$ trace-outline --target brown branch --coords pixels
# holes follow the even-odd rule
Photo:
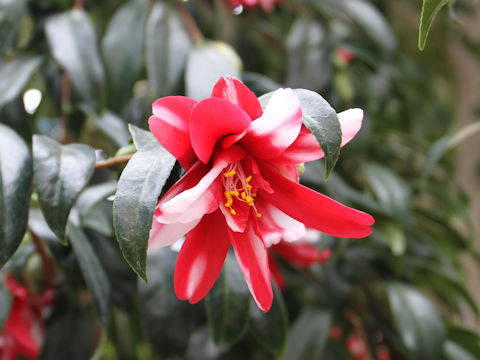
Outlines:
[[[55,275],[56,270],[55,264],[52,259],[51,255],[45,244],[34,232],[34,231],[29,228],[28,230],[30,234],[37,251],[39,253],[42,263],[45,276],[45,282],[47,286],[52,286]]]
[[[196,43],[204,39],[203,35],[191,14],[189,13],[185,7],[180,1],[176,1],[175,3],[179,12],[182,17],[187,29],[191,36],[194,42]]]
[[[121,164],[129,161],[133,155],[134,154],[128,154],[130,155],[126,155],[107,159],[107,160],[98,161],[95,165],[95,169],[98,169],[105,168]]]

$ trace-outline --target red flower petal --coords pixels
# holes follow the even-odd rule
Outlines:
[[[237,260],[248,287],[257,305],[263,312],[267,312],[271,307],[273,299],[273,294],[271,284],[269,265],[268,264],[267,251],[263,242],[255,233],[252,227],[254,225],[250,224],[243,233],[229,231],[230,236]]]
[[[334,236],[358,238],[368,236],[371,232],[371,227],[374,223],[373,216],[346,206],[326,196],[294,182],[281,175],[266,164],[262,169],[262,173],[274,190],[273,194],[262,191],[261,195],[288,215],[304,223],[306,227],[310,227]]]
[[[157,99],[153,104],[153,114],[149,119],[149,126],[150,130],[161,144],[177,159],[183,168],[188,170],[196,161],[196,156],[191,146],[188,123],[191,112],[197,102],[189,98],[181,96],[171,96]]]
[[[270,270],[274,280],[280,290],[281,290],[285,289],[286,285],[285,279],[284,278],[279,268],[278,264],[273,255],[269,251],[268,255],[269,265]]]
[[[312,245],[304,244],[289,243],[285,241],[281,241],[277,244],[271,248],[283,258],[294,265],[306,267],[311,265],[319,259],[320,255],[320,250]]]
[[[156,249],[167,246],[171,245],[174,243],[191,230],[200,222],[200,218],[195,219],[188,223],[176,223],[166,224],[158,222],[154,216],[148,242],[148,250]],[[156,210],[159,212],[161,211],[158,209]]]
[[[219,98],[209,98],[202,101],[193,109],[190,121],[190,136],[193,149],[200,160],[205,163],[208,162],[218,141],[226,135],[240,133],[244,131],[251,122],[249,115],[239,107],[226,100]]]
[[[259,102],[255,94],[246,86],[240,81],[231,77],[221,77],[213,88],[211,96],[225,99],[236,105],[241,107],[249,116],[253,121],[262,115],[262,110]]]
[[[205,215],[197,226],[187,234],[186,239],[179,253],[176,265],[174,277],[174,286],[177,297],[183,300],[189,300],[192,304],[198,302],[206,295],[213,285],[219,275],[229,248],[230,241],[221,212],[217,211],[209,215]]]
[[[302,125],[302,113],[300,103],[295,93],[292,89],[279,89],[273,95],[268,103],[262,116],[256,120],[252,122],[241,142],[256,158],[271,158],[277,156],[291,145],[298,136]]]

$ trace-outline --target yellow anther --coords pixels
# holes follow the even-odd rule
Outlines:
[[[246,193],[243,191],[241,194],[242,199],[244,199],[244,201],[246,197]]]
[[[247,177],[246,180],[247,183],[251,181],[252,177],[251,175]]]
[[[250,190],[252,189],[252,185],[248,184],[245,184],[245,189]]]
[[[256,214],[257,218],[261,218],[262,216],[262,214],[260,213],[258,213]]]
[[[239,195],[239,192],[237,191],[231,191],[230,194],[236,197],[240,196]]]
[[[246,199],[246,201],[249,205],[252,204],[253,206],[253,201],[254,201],[253,197],[249,196],[246,196],[245,201]]]
[[[230,213],[233,215],[236,215],[236,211],[234,209],[230,209]]]
[[[236,175],[236,171],[234,170],[230,170],[232,171],[226,172],[225,171],[224,176],[227,177],[234,177],[232,176]]]
[[[252,197],[256,197],[258,195],[256,193],[252,193],[251,195]]]
[[[231,198],[230,192],[224,192],[224,196],[225,195],[227,199]]]
[[[231,206],[231,205],[228,201],[226,204],[225,202],[225,207],[227,207],[227,208]]]

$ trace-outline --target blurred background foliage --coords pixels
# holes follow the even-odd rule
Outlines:
[[[40,357],[44,359],[357,359],[430,359],[469,360],[480,358],[480,334],[464,326],[468,317],[478,318],[478,307],[467,287],[463,257],[479,260],[469,215],[469,198],[454,177],[458,165],[447,151],[478,130],[477,125],[455,135],[456,100],[447,37],[463,33],[455,15],[471,16],[478,7],[470,0],[451,1],[449,9],[440,13],[424,53],[417,50],[419,2],[407,0],[286,0],[275,5],[274,12],[231,6],[228,1],[216,0],[167,1],[121,0],[0,0],[0,150],[2,165],[0,184],[16,183],[19,189],[0,192],[4,210],[1,265],[13,254],[23,236],[22,244],[1,271],[11,273],[34,294],[53,288],[58,296],[45,318],[46,336]],[[175,252],[169,249],[149,253],[148,285],[138,278],[124,261],[115,238],[112,222],[112,200],[123,164],[91,170],[93,162],[134,153],[127,124],[145,128],[153,100],[164,95],[184,94],[197,100],[208,96],[218,76],[228,74],[242,79],[258,96],[279,87],[301,87],[319,92],[338,112],[351,107],[363,107],[366,115],[361,133],[342,152],[336,169],[325,183],[322,163],[308,163],[300,181],[342,202],[372,213],[377,221],[372,236],[362,240],[338,239],[323,235],[318,247],[332,249],[333,255],[327,263],[302,269],[280,260],[287,285],[283,292],[277,291],[271,312],[262,315],[251,301],[234,262],[227,260],[222,275],[207,299],[194,306],[176,299],[172,288]],[[77,170],[61,197],[38,195],[37,189],[69,169],[68,164]],[[33,134],[45,135],[56,141],[36,136],[33,141],[34,183],[27,226],[26,219],[32,175],[28,150],[11,128],[31,147]],[[9,314],[9,298],[3,287],[0,293],[0,327]],[[478,61],[479,45],[462,37]],[[13,179],[9,171],[11,162],[24,166]],[[178,171],[173,171],[166,185],[171,185]],[[28,199],[13,198],[20,190]],[[83,143],[83,147],[58,144]],[[48,162],[58,154],[58,163]]]

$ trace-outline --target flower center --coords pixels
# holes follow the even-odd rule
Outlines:
[[[234,201],[245,203],[252,208],[258,219],[262,216],[257,210],[254,202],[255,200],[256,194],[253,190],[252,179],[252,175],[246,176],[241,164],[235,162],[226,167],[225,169],[223,181],[225,191],[224,194],[226,198],[225,207],[229,210],[232,215],[238,214],[234,208]]]

